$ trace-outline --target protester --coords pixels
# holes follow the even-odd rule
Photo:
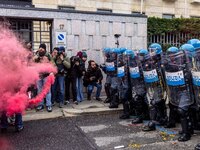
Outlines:
[[[90,100],[91,100],[91,95],[95,85],[96,88],[97,86],[96,96],[96,100],[101,101],[100,95],[102,87],[102,82],[103,76],[101,71],[99,67],[94,60],[91,60],[87,63],[89,63],[89,65],[86,73],[84,78],[85,82],[89,83],[88,84],[88,88],[87,99]]]
[[[62,108],[64,103],[65,87],[64,89],[65,81],[65,76],[66,72],[70,69],[71,63],[70,65],[70,60],[69,58],[65,56],[65,48],[63,47],[58,48],[60,49],[54,48],[53,54],[54,52],[55,56],[53,55],[55,63],[57,67],[58,73],[56,74],[56,78],[53,86],[52,87],[52,99],[53,103],[55,102],[56,98],[56,94],[58,91],[58,97],[59,107]],[[56,53],[57,50],[57,55]]]
[[[46,46],[43,42],[42,44],[40,44],[38,52],[34,57],[33,60],[37,63],[51,63],[55,65],[55,64],[52,57],[51,56],[46,50]],[[48,75],[49,77],[49,73],[46,73],[44,72],[40,74],[40,78],[38,82],[37,83],[37,93],[39,94],[41,92],[44,85],[46,81],[47,77]],[[47,110],[48,112],[52,112],[52,108],[51,95],[51,91],[50,89],[46,96],[46,104]],[[44,100],[38,105],[37,110],[39,111],[43,109],[44,109]]]
[[[56,83],[56,79],[55,81],[51,88],[52,98],[51,96],[52,106],[56,105],[55,104],[55,102],[58,102],[58,92],[59,88],[58,90],[58,84],[54,84]],[[55,63],[55,60],[58,54],[59,48],[60,47],[54,47],[52,52],[51,55]]]
[[[73,100],[74,104],[78,104],[77,97],[77,92],[76,85],[78,77],[80,77],[82,74],[82,70],[80,64],[80,58],[77,56],[73,56],[70,58],[71,66],[71,67],[68,72],[66,78],[65,83],[66,91],[65,89],[66,94],[65,92],[66,99],[65,104],[69,103],[70,97],[70,83],[71,85],[71,89],[73,97]]]
[[[15,116],[15,124],[14,122],[15,127],[15,131],[18,132],[22,131],[24,128],[22,118],[22,114],[20,113],[16,113]],[[3,112],[1,116],[0,124],[1,130],[2,134],[3,133],[7,132],[7,129],[9,125],[8,122],[8,118],[6,114],[6,112]]]
[[[77,90],[77,101],[80,102],[84,100],[83,91],[83,78],[82,80],[83,75],[85,75],[86,70],[85,65],[86,59],[87,61],[87,56],[86,52],[82,52],[80,50],[77,54],[77,55],[80,59],[80,65],[82,73],[82,75],[81,73],[79,77],[78,75],[76,86]]]

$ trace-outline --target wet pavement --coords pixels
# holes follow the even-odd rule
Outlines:
[[[92,115],[90,116],[83,116],[69,117],[65,118],[63,117],[51,119],[32,121],[28,121],[24,123],[25,127],[23,131],[19,133],[15,133],[13,128],[11,126],[6,134],[0,134],[0,150],[65,150],[95,150],[93,149],[105,150],[124,149],[128,150],[135,149],[156,150],[160,149],[165,150],[169,150],[173,149],[180,150],[193,150],[195,145],[199,142],[200,133],[195,132],[195,134],[190,141],[181,143],[176,140],[178,136],[178,132],[179,128],[170,129],[166,129],[158,126],[156,131],[146,132],[141,131],[143,124],[135,125],[130,124],[130,120],[119,120],[119,114],[103,115]]]

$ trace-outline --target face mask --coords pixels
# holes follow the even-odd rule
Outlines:
[[[46,52],[45,51],[41,51],[40,53],[39,51],[39,56],[41,57],[45,55]]]

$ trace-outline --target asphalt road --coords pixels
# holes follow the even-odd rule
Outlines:
[[[194,149],[194,147],[199,141],[200,134],[195,134],[189,142],[181,143],[176,141],[177,137],[178,127],[171,130],[168,130],[161,127],[157,127],[157,131],[149,132],[141,132],[142,124],[135,126],[131,125],[129,120],[118,120],[118,114],[113,114],[111,115],[106,115],[84,116],[68,118],[61,118],[24,122],[25,129],[19,133],[15,133],[13,128],[11,126],[7,133],[0,135],[0,150],[93,150],[97,149],[104,150],[112,150],[119,146],[124,147],[120,149],[143,149],[148,150],[155,149],[170,150],[172,149],[181,150],[185,149],[190,150]]]

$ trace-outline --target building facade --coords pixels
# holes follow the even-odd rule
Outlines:
[[[175,17],[179,18],[180,17],[200,17],[200,0],[48,0],[48,5],[46,0],[33,0],[33,4],[37,7],[45,8],[62,9],[80,10],[85,11],[106,11],[114,13],[132,14],[139,13],[143,13],[147,15],[152,17],[152,16],[168,18]]]
[[[77,51],[86,51],[89,55],[89,59],[94,59],[99,63],[103,62],[103,58],[102,49],[105,47],[116,47],[116,41],[115,34],[119,34],[119,46],[134,49],[146,48],[147,42],[147,17],[144,15],[103,12],[89,11],[89,9],[71,10],[67,10],[63,7],[63,9],[57,8],[63,6],[69,4],[65,2],[71,2],[71,8],[74,1],[72,0],[67,0],[60,1],[58,6],[57,1],[49,0],[44,3],[42,1],[20,0],[12,0],[2,1],[0,0],[0,15],[3,20],[7,20],[11,24],[11,28],[17,32],[20,38],[24,39],[26,41],[32,41],[34,50],[37,50],[40,43],[46,43],[49,51],[56,46],[65,46],[68,56],[76,55]],[[82,3],[86,3],[83,0]],[[84,6],[80,6],[81,9]],[[84,4],[87,5],[88,3]]]

